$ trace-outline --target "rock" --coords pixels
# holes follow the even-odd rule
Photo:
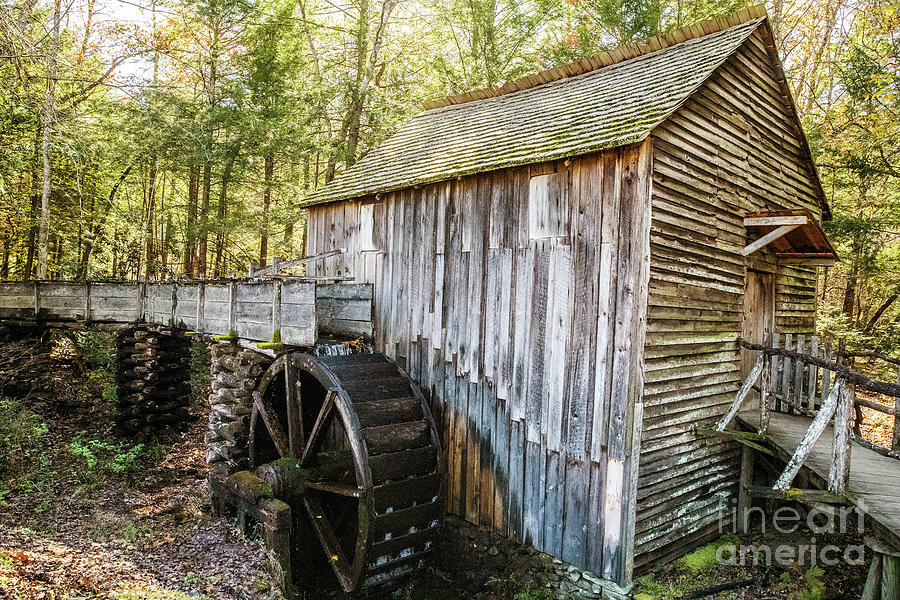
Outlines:
[[[574,583],[577,582],[581,579],[581,573],[576,570],[570,570],[567,574],[567,578]]]
[[[493,546],[490,546],[488,550],[488,554],[491,556],[496,556],[498,555],[500,551],[497,547],[492,545]]]

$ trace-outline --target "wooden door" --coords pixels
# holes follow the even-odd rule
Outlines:
[[[748,270],[746,276],[743,312],[742,338],[754,343],[765,343],[767,335],[771,334],[774,330],[775,320],[775,274]],[[741,353],[741,378],[745,378],[752,368],[758,353],[743,349]]]

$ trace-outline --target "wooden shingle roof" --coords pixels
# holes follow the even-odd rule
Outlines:
[[[642,141],[660,123],[670,115],[765,21],[764,13],[754,10],[697,26],[583,61],[531,76],[500,89],[476,92],[438,102],[403,125],[396,134],[303,202],[306,206],[366,196],[491,170],[570,157]]]

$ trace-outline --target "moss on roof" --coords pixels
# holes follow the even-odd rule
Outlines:
[[[758,28],[765,18],[756,10],[741,15],[750,19],[733,26],[734,19],[699,25],[636,46],[612,52],[607,60],[619,56],[621,60],[572,76],[558,77],[560,73],[572,72],[574,67],[556,69],[524,79],[511,90],[482,91],[444,101],[412,118],[391,138],[303,202],[305,206],[349,199],[440,181],[479,172],[570,157],[642,141],[673,112]],[[590,60],[576,62],[575,73],[591,66]]]

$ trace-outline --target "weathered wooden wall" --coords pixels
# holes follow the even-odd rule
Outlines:
[[[46,321],[86,321],[123,323],[144,322],[193,330],[213,335],[227,335],[232,332],[244,339],[264,342],[279,341],[288,345],[313,346],[319,337],[353,338],[357,337],[372,338],[372,288],[370,284],[346,283],[321,284],[288,279],[209,282],[153,282],[140,284],[84,282],[0,282],[0,319],[36,319]]]
[[[736,340],[741,331],[745,272],[748,267],[776,273],[776,331],[809,334],[814,328],[816,269],[777,264],[772,254],[764,250],[744,259],[738,251],[749,242],[741,220],[747,212],[803,207],[820,216],[822,209],[809,173],[805,170],[801,145],[770,61],[762,34],[758,30],[680,110],[654,132],[654,157],[651,247],[651,270],[646,348],[644,429],[641,453],[637,521],[637,566],[678,555],[708,537],[719,535],[719,502],[728,502],[737,489],[741,453],[731,444],[718,441],[699,442],[690,431],[694,426],[715,421],[732,401],[740,383],[740,353]],[[727,513],[723,525],[730,529]]]
[[[350,252],[327,260],[316,275],[351,275],[375,283],[376,348],[397,359],[431,396],[442,430],[448,465],[448,511],[624,584],[630,576],[636,462],[630,458],[641,436],[632,437],[632,426],[640,426],[643,332],[649,252],[649,143],[562,162],[498,171],[386,194],[380,198],[310,207],[307,255],[347,246]],[[540,209],[529,211],[530,198]]]

